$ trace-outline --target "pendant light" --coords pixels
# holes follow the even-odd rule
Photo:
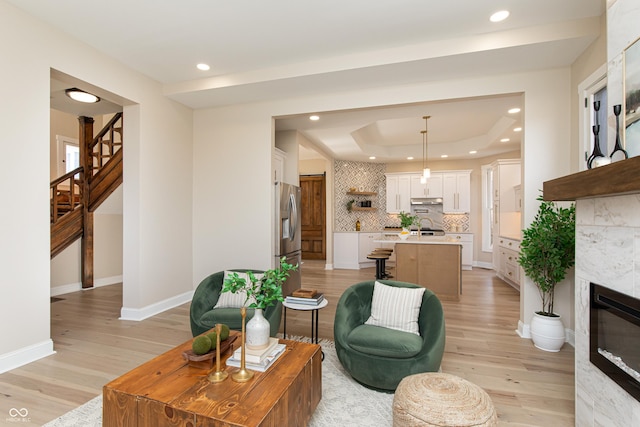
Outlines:
[[[427,167],[428,145],[427,137],[428,129],[428,120],[431,116],[423,116],[423,119],[425,119],[425,130],[421,132],[423,136],[423,174],[421,180],[425,183],[428,178],[430,178],[431,173],[429,168]]]

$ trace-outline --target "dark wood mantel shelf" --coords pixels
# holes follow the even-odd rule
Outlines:
[[[632,158],[612,163],[608,165],[580,172],[552,180],[543,183],[543,199],[550,201],[574,201],[578,199],[604,196],[627,193],[640,193],[640,157],[632,157]]]

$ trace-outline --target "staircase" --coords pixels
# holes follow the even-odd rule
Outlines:
[[[82,287],[93,287],[93,214],[100,205],[122,182],[122,169],[123,153],[122,149],[123,123],[122,113],[117,113],[94,138],[93,133],[93,119],[88,117],[79,117],[80,127],[80,167],[52,181],[50,185],[51,259],[57,255],[79,238],[82,238]]]

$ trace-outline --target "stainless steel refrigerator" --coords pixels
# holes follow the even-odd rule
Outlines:
[[[277,212],[276,219],[276,243],[275,247],[276,257],[275,262],[277,267],[280,263],[280,259],[284,256],[289,264],[300,266],[296,271],[291,271],[289,277],[283,285],[283,295],[286,296],[291,294],[295,290],[301,288],[301,228],[300,203],[301,191],[300,187],[285,183],[277,183],[276,194],[276,208]]]

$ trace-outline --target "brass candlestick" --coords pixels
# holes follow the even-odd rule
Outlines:
[[[228,377],[228,373],[226,371],[222,371],[221,368],[220,341],[220,337],[222,326],[219,322],[216,326],[216,371],[209,374],[208,379],[211,383],[216,383],[224,381]]]
[[[231,377],[234,381],[239,382],[247,382],[253,377],[254,373],[252,371],[245,369],[245,325],[246,311],[246,307],[243,306],[241,309],[242,322],[241,337],[241,358],[240,369],[234,372]]]

